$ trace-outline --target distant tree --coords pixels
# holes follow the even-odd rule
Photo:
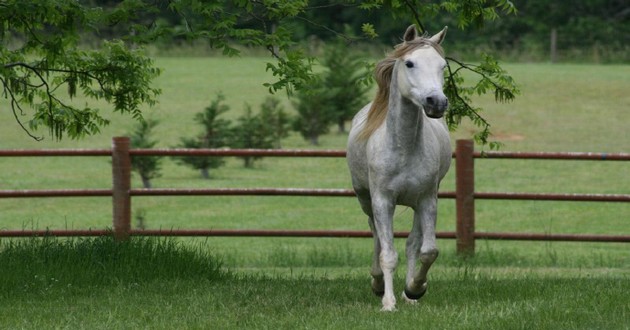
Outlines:
[[[136,172],[140,175],[144,188],[152,188],[151,180],[160,176],[162,156],[133,156],[131,162],[132,170]],[[157,144],[157,140],[151,139],[153,128],[160,122],[148,118],[137,123],[133,131],[130,135],[131,148],[152,148]]]
[[[268,132],[264,134],[270,137],[273,143],[272,148],[278,149],[282,147],[281,140],[288,137],[291,127],[289,115],[284,110],[280,103],[279,99],[269,95],[261,105],[260,117],[263,124],[263,128]]]
[[[219,148],[228,146],[232,132],[230,121],[218,117],[229,110],[228,106],[222,103],[225,98],[222,94],[218,94],[217,96],[205,110],[195,115],[195,121],[203,126],[203,133],[193,138],[187,138],[185,137],[180,139],[181,143],[178,147],[195,149],[208,148]],[[218,157],[179,156],[174,158],[177,163],[189,166],[200,171],[203,178],[210,179],[209,169],[214,168],[218,168],[224,164],[223,158]]]
[[[336,123],[340,133],[345,132],[345,122],[351,119],[358,110],[367,103],[366,96],[370,86],[364,82],[366,73],[362,72],[366,67],[364,62],[359,58],[350,54],[347,45],[343,42],[336,42],[326,48],[322,63],[325,69],[311,87],[297,93],[297,100],[294,105],[299,115],[293,122],[294,129],[302,134],[305,139],[309,140],[311,144],[315,145],[319,144],[319,136],[328,132],[331,124]]]
[[[235,148],[244,149],[268,149],[272,148],[274,142],[273,138],[269,133],[269,128],[265,127],[265,125],[260,114],[254,114],[250,105],[245,105],[244,114],[237,119],[237,124],[233,127],[232,141],[231,146]],[[253,166],[254,161],[259,159],[262,157],[245,156],[240,158],[242,158],[244,162],[244,167],[249,168]]]
[[[331,103],[331,99],[327,91],[327,87],[322,79],[316,80],[310,88],[301,90],[297,92],[297,101],[294,102],[294,106],[299,115],[293,121],[293,128],[297,131],[307,140],[313,145],[319,145],[319,136],[328,132],[332,123],[335,121],[336,117]]]
[[[367,93],[370,89],[370,85],[364,82],[366,65],[362,59],[352,53],[346,43],[342,41],[338,41],[327,47],[324,56],[323,64],[326,69],[324,76],[324,83],[326,87],[323,91],[329,99],[328,104],[340,133],[345,133],[345,123],[353,117],[367,102]]]
[[[288,136],[290,124],[288,117],[280,105],[280,101],[277,98],[269,96],[260,106],[260,112],[254,113],[249,105],[245,106],[245,114],[237,119],[237,123],[233,130],[231,146],[235,148],[252,149],[272,149],[281,147],[281,140]],[[243,158],[245,167],[252,167],[254,162],[261,158],[248,156]]]

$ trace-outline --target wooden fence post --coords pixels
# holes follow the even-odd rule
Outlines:
[[[475,249],[475,217],[474,194],[474,142],[471,140],[456,140],[456,213],[457,217],[456,230],[456,247],[458,255],[465,255],[470,256],[474,255]]]
[[[131,228],[131,200],[130,196],[131,180],[131,159],[129,154],[130,140],[128,137],[114,137],[112,141],[112,170],[113,186],[112,190],[113,210],[113,231],[115,239],[120,240],[128,240]]]

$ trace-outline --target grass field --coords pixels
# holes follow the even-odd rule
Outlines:
[[[371,239],[236,238],[178,239],[186,247],[199,245],[221,260],[229,275],[213,281],[198,273],[190,277],[175,275],[164,283],[160,278],[144,278],[136,282],[127,279],[91,285],[87,280],[72,287],[48,279],[55,269],[25,270],[14,282],[24,290],[0,292],[0,324],[15,328],[133,328],[137,325],[153,328],[206,328],[213,323],[222,328],[352,328],[413,327],[426,323],[426,328],[563,329],[586,328],[619,329],[630,325],[630,256],[627,244],[517,242],[479,241],[477,257],[465,262],[455,257],[453,240],[439,240],[442,253],[430,275],[430,292],[419,307],[401,305],[399,313],[392,316],[376,313],[381,302],[370,294],[368,273],[371,251]],[[630,152],[630,66],[511,64],[506,66],[524,91],[513,104],[496,104],[488,97],[478,99],[506,151],[563,151]],[[133,199],[133,211],[145,211],[147,228],[367,229],[365,218],[353,198],[201,197],[139,197]],[[163,91],[160,103],[145,115],[162,121],[157,130],[161,148],[175,145],[180,137],[196,133],[192,119],[221,89],[232,109],[227,117],[236,118],[246,102],[256,108],[268,94],[262,83],[271,79],[264,71],[264,58],[161,58],[156,62],[166,70],[158,82]],[[630,165],[620,162],[478,160],[476,167],[477,191],[605,193],[630,194]],[[618,234],[630,234],[630,205],[619,203],[596,203],[477,201],[477,231]],[[243,169],[239,159],[229,159],[225,167],[212,172],[212,180],[203,181],[196,172],[166,160],[160,178],[154,180],[154,187],[281,187],[350,188],[350,180],[343,159],[268,159],[264,159],[253,169]],[[0,158],[0,189],[110,188],[111,166],[107,158]],[[39,228],[103,228],[111,225],[111,200],[104,198],[0,199],[0,229]],[[97,136],[78,141],[32,141],[18,129],[4,99],[0,101],[0,148],[109,148],[112,136],[125,135],[133,125],[130,118],[112,115],[112,125]],[[454,201],[440,201],[438,231],[454,230]],[[344,149],[346,136],[334,132],[321,138],[321,149]],[[412,212],[400,207],[396,213],[396,230],[408,230]],[[296,133],[283,142],[284,148],[311,148]],[[474,128],[465,122],[452,138],[469,138]],[[443,191],[453,190],[454,179],[451,171],[442,186]],[[294,111],[284,95],[279,95],[288,111]],[[134,176],[133,186],[141,187],[140,179]],[[3,247],[15,240],[2,240]],[[405,241],[398,240],[399,252]]]
[[[480,329],[627,329],[629,315],[627,293],[630,287],[627,275],[617,269],[549,268],[540,267],[515,269],[510,267],[480,268],[470,263],[442,266],[434,270],[429,293],[418,306],[400,304],[397,313],[377,313],[378,298],[371,296],[365,273],[358,273],[356,267],[330,266],[343,260],[331,256],[326,267],[314,267],[318,271],[296,269],[294,275],[282,274],[276,266],[270,272],[260,268],[255,272],[224,272],[203,246],[178,243],[171,240],[139,239],[122,245],[107,239],[83,240],[28,240],[6,245],[0,257],[3,267],[0,271],[0,321],[4,329],[47,329],[51,328],[112,329],[142,328],[149,329],[380,329],[385,328]],[[402,287],[402,278],[396,278],[396,285]]]

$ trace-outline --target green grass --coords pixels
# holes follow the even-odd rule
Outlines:
[[[21,240],[2,241],[0,256],[2,267],[0,294],[4,300],[13,295],[23,293],[44,292],[54,288],[72,291],[75,287],[106,286],[126,282],[131,283],[153,281],[166,281],[190,278],[194,279],[207,278],[211,280],[222,278],[221,263],[211,256],[203,249],[194,249],[174,240],[162,239],[138,238],[125,242],[116,242],[112,237],[103,237],[92,239],[72,239],[64,240],[47,237],[42,239],[33,238]]]
[[[171,239],[135,238],[124,244],[108,239],[48,239],[2,240],[0,277],[0,322],[4,328],[42,329],[57,328],[113,329],[143,328],[156,329],[190,328],[195,329],[217,328],[224,329],[250,328],[275,329],[295,328],[338,329],[392,328],[473,329],[626,329],[629,316],[627,292],[630,288],[629,275],[609,268],[578,269],[534,268],[530,269],[503,267],[500,261],[493,261],[497,267],[479,267],[473,262],[461,260],[451,265],[437,264],[431,275],[430,293],[416,306],[400,303],[397,314],[377,313],[381,300],[371,294],[367,273],[358,273],[350,250],[337,251],[329,250],[325,258],[317,257],[288,272],[277,267],[247,272],[228,272],[219,270],[220,258],[206,252],[208,248],[198,245],[194,248]],[[404,280],[397,276],[396,285],[401,288]]]
[[[419,306],[402,305],[395,315],[377,313],[380,301],[369,292],[369,273],[372,239],[308,238],[184,238],[175,240],[143,240],[124,252],[138,255],[122,257],[130,265],[117,270],[117,258],[101,261],[109,266],[95,265],[77,247],[110,244],[102,240],[52,240],[2,239],[1,258],[21,249],[26,262],[0,265],[0,326],[10,328],[379,328],[403,328],[509,329],[513,328],[570,329],[581,328],[628,329],[630,266],[627,244],[547,242],[478,241],[476,258],[464,262],[456,256],[454,240],[439,240],[441,254],[430,274],[430,291]],[[629,152],[630,66],[512,64],[506,65],[524,91],[513,104],[497,104],[489,97],[477,98],[505,151],[562,151]],[[144,210],[146,228],[215,228],[368,230],[366,220],[354,198],[262,197],[133,197],[132,210]],[[228,117],[237,118],[246,102],[255,107],[268,95],[262,83],[272,79],[264,70],[265,58],[161,58],[156,61],[166,69],[157,84],[164,90],[160,103],[145,115],[162,121],[156,130],[160,147],[172,147],[180,137],[196,134],[193,115],[207,106],[218,90],[223,91],[232,110]],[[476,160],[476,186],[478,191],[630,194],[630,167],[624,162],[497,160]],[[553,233],[629,234],[630,205],[626,203],[588,203],[509,201],[476,201],[477,231]],[[165,160],[161,177],[153,181],[155,187],[193,188],[216,187],[279,187],[350,188],[350,179],[343,159],[266,158],[252,169],[243,169],[240,159],[230,159],[205,182],[197,172]],[[104,157],[71,158],[51,157],[47,158],[0,158],[0,189],[110,188],[111,184],[111,161]],[[109,198],[0,199],[0,229],[75,229],[111,227],[112,206]],[[109,148],[112,136],[124,135],[133,125],[130,118],[112,115],[112,124],[99,135],[79,141],[32,141],[17,127],[10,111],[0,111],[0,148]],[[455,213],[453,200],[440,200],[438,231],[454,231]],[[333,132],[321,138],[322,149],[344,149],[347,136]],[[412,211],[401,207],[396,212],[395,230],[409,230]],[[311,148],[295,133],[284,142],[284,148]],[[453,139],[470,137],[475,129],[467,122],[452,134]],[[451,170],[442,185],[442,191],[454,190],[454,174]],[[215,269],[217,262],[222,265],[218,280],[201,268]],[[405,268],[401,261],[396,287],[400,290]],[[36,258],[48,255],[59,262],[57,267]],[[292,111],[290,100],[280,95],[287,110]],[[165,245],[164,252],[142,246]],[[402,257],[404,240],[395,241]],[[140,179],[134,175],[132,186],[141,187]],[[42,252],[46,243],[55,247],[49,252]],[[6,100],[1,99],[0,109],[8,110]],[[119,252],[102,247],[111,256]]]

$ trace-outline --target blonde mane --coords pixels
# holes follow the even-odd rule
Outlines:
[[[406,54],[412,52],[417,49],[426,46],[431,46],[444,58],[444,51],[440,45],[423,36],[410,41],[406,41],[394,47],[394,51],[376,65],[374,75],[378,87],[377,92],[369,110],[365,124],[362,131],[358,135],[359,140],[367,140],[373,134],[375,130],[379,128],[387,116],[390,91],[390,87],[394,66],[397,60]]]

